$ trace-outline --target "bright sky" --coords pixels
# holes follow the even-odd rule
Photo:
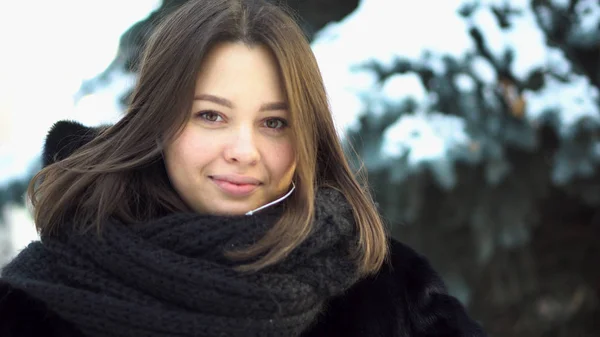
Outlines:
[[[91,78],[103,71],[115,57],[120,35],[134,23],[144,18],[154,9],[160,5],[160,0],[140,0],[132,1],[110,0],[60,0],[54,1],[34,0],[30,1],[0,1],[0,109],[0,183],[8,177],[20,176],[40,152],[44,134],[55,121],[66,118],[72,118],[92,124],[98,124],[116,115],[116,108],[110,99],[104,99],[99,95],[82,99],[79,105],[74,106],[73,97],[83,80]]]

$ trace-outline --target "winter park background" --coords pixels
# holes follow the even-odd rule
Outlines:
[[[514,336],[575,337],[600,335],[600,150],[600,1],[594,0],[286,0],[298,12],[322,70],[340,136],[363,159],[371,187],[394,236],[426,255],[447,282],[450,292],[459,298],[492,336]],[[39,167],[39,154],[46,131],[56,120],[68,118],[93,126],[119,119],[136,76],[138,51],[157,20],[186,0],[138,0],[134,2],[78,0],[40,1],[8,1],[0,3],[0,235],[0,267],[36,236],[23,196],[29,178]]]

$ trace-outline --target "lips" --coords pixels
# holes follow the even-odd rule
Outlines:
[[[250,194],[256,190],[262,183],[261,181],[251,177],[246,176],[230,175],[213,175],[209,177],[223,193],[232,196],[241,197],[246,196]]]
[[[228,182],[233,184],[242,185],[260,185],[261,181],[257,179],[248,176],[232,175],[212,175],[208,177],[212,178],[210,179]]]

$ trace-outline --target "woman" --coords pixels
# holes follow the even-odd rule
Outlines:
[[[191,1],[165,20],[153,35],[144,54],[139,79],[126,115],[116,125],[93,129],[69,121],[58,122],[48,133],[43,155],[45,167],[34,177],[28,191],[41,241],[32,243],[3,269],[0,287],[0,336],[483,336],[483,332],[455,299],[446,294],[443,283],[422,257],[388,236],[368,191],[353,177],[335,131],[318,67],[308,44],[295,22],[281,9],[262,1]]]

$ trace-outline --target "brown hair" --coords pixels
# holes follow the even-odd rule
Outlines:
[[[269,48],[277,60],[290,110],[291,122],[293,132],[297,166],[294,179],[296,187],[281,218],[259,242],[242,252],[230,252],[230,257],[245,258],[263,255],[257,262],[239,267],[244,270],[256,270],[280,261],[310,234],[314,208],[315,189],[319,186],[330,186],[342,192],[352,206],[360,238],[356,252],[360,270],[366,274],[379,269],[387,255],[387,242],[383,223],[370,195],[366,182],[359,183],[353,174],[345,156],[334,126],[319,68],[306,38],[288,11],[262,0],[192,0],[166,18],[151,36],[142,59],[140,74],[126,114],[117,124],[104,130],[89,143],[83,146],[67,158],[44,168],[32,179],[27,193],[33,205],[36,225],[42,235],[52,235],[66,218],[84,226],[100,228],[103,221],[110,216],[128,223],[142,222],[166,212],[190,211],[169,183],[161,155],[162,145],[176,137],[189,118],[196,78],[202,58],[215,43],[226,41],[240,41],[249,45],[260,44]]]

